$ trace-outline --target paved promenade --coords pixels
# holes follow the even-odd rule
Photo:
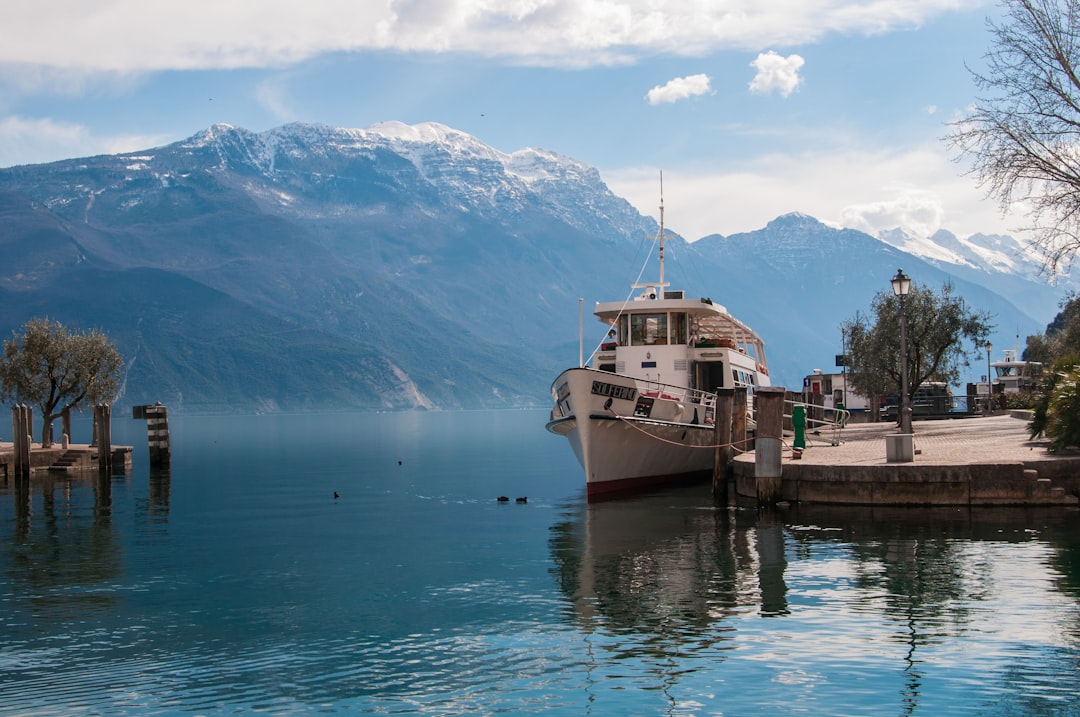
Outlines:
[[[988,463],[1012,460],[1021,461],[1080,461],[1080,452],[1073,457],[1052,455],[1047,452],[1048,441],[1044,439],[1029,439],[1028,417],[1020,418],[1007,414],[951,420],[914,421],[916,463],[947,465],[959,463]],[[808,431],[807,446],[800,460],[809,463],[834,464],[886,464],[885,436],[897,432],[897,424],[890,422],[875,423],[852,424],[837,433],[830,430]],[[839,438],[840,445],[831,445],[833,438]]]
[[[790,437],[785,438],[781,459],[781,499],[805,502],[952,505],[970,504],[1007,505],[1042,504],[1077,505],[1080,494],[1080,453],[1050,454],[1047,440],[1028,438],[1028,416],[1007,414],[948,420],[914,422],[914,462],[889,463],[886,458],[886,435],[897,432],[894,423],[853,424],[837,432],[830,429],[808,430],[807,447],[798,459],[793,458]],[[754,479],[755,454],[751,452],[735,457],[736,484],[741,494],[752,495],[756,489]]]

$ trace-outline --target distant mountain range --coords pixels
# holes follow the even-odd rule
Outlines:
[[[0,329],[6,337],[33,316],[48,316],[73,326],[102,328],[115,340],[128,363],[122,405],[161,401],[181,411],[232,411],[449,409],[546,405],[548,385],[560,369],[578,363],[579,306],[584,306],[586,355],[604,331],[589,315],[594,302],[626,297],[659,227],[609,190],[595,169],[555,153],[528,148],[508,155],[443,125],[386,123],[362,131],[296,123],[259,134],[221,124],[173,145],[138,152],[0,169]],[[774,382],[796,387],[813,368],[829,369],[841,350],[839,324],[870,303],[900,266],[917,281],[936,286],[949,279],[971,306],[993,313],[998,329],[993,342],[1003,348],[1044,329],[1069,285],[1049,287],[1010,237],[957,237],[942,231],[925,242],[896,231],[876,238],[860,232],[830,228],[810,217],[791,213],[754,232],[687,243],[675,235],[668,242],[667,279],[677,288],[715,299],[765,336]]]

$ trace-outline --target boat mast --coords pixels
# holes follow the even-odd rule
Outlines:
[[[665,286],[664,267],[664,241],[665,237],[664,222],[663,178],[661,169],[660,174],[660,207],[659,205],[660,219],[659,248],[658,257],[659,255],[659,289],[662,293]],[[663,295],[661,292],[661,299]]]
[[[665,299],[664,290],[667,285],[665,281],[664,268],[665,259],[664,252],[665,231],[664,220],[663,179],[661,170],[660,175],[660,203],[659,207],[660,215],[660,228],[658,236],[659,246],[658,256],[659,260],[659,279],[658,283],[645,283],[633,284],[631,288],[642,288],[655,289],[659,292],[655,298]]]

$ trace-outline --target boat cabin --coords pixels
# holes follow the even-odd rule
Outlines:
[[[726,387],[753,387],[769,384],[763,342],[750,328],[730,315],[725,308],[707,298],[687,299],[682,291],[662,291],[659,286],[649,285],[643,293],[631,301],[598,303],[594,312],[598,319],[612,328],[590,364],[593,368],[643,380],[710,392]]]
[[[1012,393],[1029,392],[1034,391],[1042,374],[1043,365],[1038,362],[1032,362],[1019,359],[1017,349],[1004,350],[1004,360],[992,362],[994,392]]]

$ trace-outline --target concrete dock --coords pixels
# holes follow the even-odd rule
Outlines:
[[[852,424],[836,432],[830,429],[808,430],[806,448],[797,459],[787,436],[782,449],[779,501],[863,505],[1046,505],[1077,506],[1080,502],[1080,452],[1049,454],[1047,440],[1029,439],[1027,412],[955,420],[915,421],[913,462],[887,462],[886,436],[898,432],[895,423]],[[755,456],[753,451],[737,455],[734,460],[735,489],[740,496],[756,497]]]

